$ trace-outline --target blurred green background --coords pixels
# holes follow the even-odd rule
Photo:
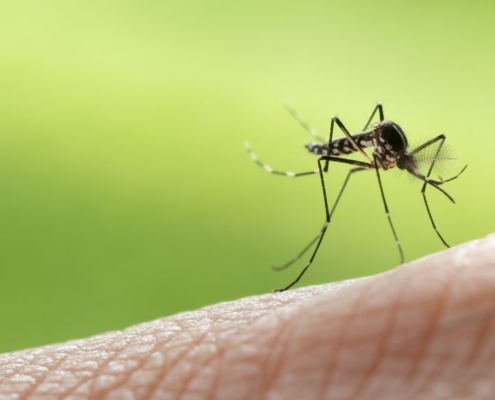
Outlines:
[[[487,234],[494,229],[494,169],[495,23],[495,3],[484,1],[311,1],[307,2],[149,1],[2,1],[0,4],[0,352],[82,337],[221,301],[269,291],[288,284],[302,268],[303,261],[286,272],[274,273],[267,266],[292,258],[319,230],[325,216],[317,176],[293,180],[268,174],[251,162],[242,144],[248,139],[261,159],[276,168],[299,171],[314,169],[317,162],[302,146],[312,140],[283,107],[289,101],[321,134],[327,134],[331,115],[337,113],[352,132],[360,130],[378,100],[384,101],[385,115],[401,124],[413,145],[444,132],[460,159],[459,166],[470,164],[462,178],[445,186],[458,203],[452,206],[441,194],[430,191],[430,203],[438,225],[452,246]],[[398,266],[398,254],[385,217],[374,172],[354,176],[332,223],[316,262],[301,282],[302,286],[373,274]],[[420,193],[421,185],[399,170],[382,174],[387,198],[408,261],[443,249],[429,222]],[[333,199],[349,167],[337,165],[326,179]]]

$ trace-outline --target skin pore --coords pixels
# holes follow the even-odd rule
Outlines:
[[[172,316],[90,338],[0,355],[0,399],[96,399],[429,399],[492,399],[495,392],[495,233],[485,238],[467,243],[404,265],[383,274],[359,279],[246,298]]]

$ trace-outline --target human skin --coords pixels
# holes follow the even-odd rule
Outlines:
[[[467,399],[495,399],[495,234],[486,237],[404,265],[383,274],[354,280],[263,295],[215,305],[90,338],[7,354],[0,355],[0,399],[98,399]]]

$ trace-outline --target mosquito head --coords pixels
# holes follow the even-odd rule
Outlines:
[[[403,152],[403,153],[398,155],[396,159],[396,165],[399,169],[403,170],[407,170],[411,171],[416,169],[416,161],[411,153],[407,152]]]

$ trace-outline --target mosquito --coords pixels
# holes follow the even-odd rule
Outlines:
[[[361,132],[351,135],[340,119],[336,115],[331,118],[329,138],[326,142],[296,111],[288,106],[289,111],[298,121],[319,143],[310,143],[305,146],[309,151],[317,156],[317,169],[305,172],[279,171],[260,161],[246,141],[246,147],[251,159],[258,165],[271,174],[287,176],[292,178],[319,174],[320,182],[324,201],[325,219],[323,226],[315,237],[293,258],[281,266],[272,266],[276,270],[285,269],[300,259],[315,244],[313,251],[306,265],[295,279],[287,286],[275,291],[280,292],[289,289],[299,281],[313,263],[333,214],[352,175],[359,171],[375,170],[377,179],[386,216],[400,255],[400,264],[404,263],[404,253],[393,223],[385,196],[379,170],[388,170],[396,167],[409,173],[423,182],[421,192],[429,219],[437,236],[446,247],[450,247],[436,226],[426,196],[426,188],[430,186],[438,190],[455,204],[453,197],[444,190],[441,185],[456,179],[463,173],[467,165],[456,175],[446,180],[441,179],[435,180],[430,177],[435,165],[436,161],[440,160],[439,156],[446,139],[445,135],[441,134],[425,142],[411,151],[408,151],[408,143],[405,133],[397,123],[385,119],[382,102],[378,102]],[[349,171],[331,208],[328,201],[324,177],[324,173],[327,173],[331,162],[343,163],[353,166]],[[420,160],[419,153],[436,144],[432,157],[427,160],[431,162],[426,175],[420,173],[418,164]],[[356,152],[364,156],[364,161],[342,158]],[[344,137],[333,139],[335,123],[343,133]],[[378,112],[380,122],[370,125]],[[374,148],[370,155],[363,150],[367,148]]]

